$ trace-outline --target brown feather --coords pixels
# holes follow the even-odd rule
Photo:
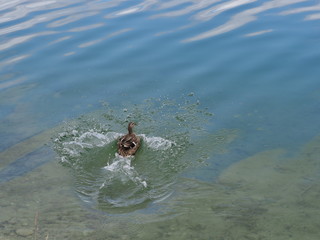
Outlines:
[[[140,146],[140,138],[134,134],[132,129],[135,125],[135,123],[131,122],[128,125],[128,134],[125,135],[119,138],[118,143],[118,154],[125,157],[128,156],[134,155],[139,148]]]

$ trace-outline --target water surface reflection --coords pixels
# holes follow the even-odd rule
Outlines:
[[[185,18],[180,22],[180,26],[170,29],[166,29],[166,33],[178,32],[186,28],[201,25],[205,22],[212,22],[213,27],[204,30],[200,27],[194,35],[187,38],[181,39],[181,42],[191,42],[213,37],[225,33],[232,31],[254,21],[257,21],[262,13],[284,8],[289,5],[293,5],[290,10],[285,10],[273,13],[282,16],[299,13],[310,13],[305,16],[305,20],[314,20],[319,19],[320,13],[320,9],[319,4],[311,5],[313,1],[303,0],[274,0],[266,1],[246,0],[232,1],[210,0],[193,1],[183,0],[176,0],[163,2],[156,0],[147,0],[134,4],[128,1],[110,1],[106,2],[102,1],[86,2],[75,0],[66,2],[57,0],[53,1],[38,2],[22,1],[23,0],[0,4],[0,10],[4,12],[0,20],[0,24],[5,24],[0,31],[1,35],[8,36],[0,42],[0,50],[8,49],[37,37],[49,34],[57,35],[67,32],[80,32],[101,27],[108,23],[108,19],[119,18],[125,18],[131,14],[146,21],[167,18]],[[87,22],[91,22],[91,18],[99,18],[101,23],[88,24],[88,25],[73,27],[71,23],[76,23],[87,19]],[[216,17],[225,13],[226,20],[212,20]],[[138,22],[134,25],[134,29],[138,30],[142,27]],[[162,35],[163,30],[153,35],[156,37]],[[19,36],[12,37],[16,32],[20,32]],[[28,31],[27,35],[22,31]],[[142,12],[147,13],[142,15]]]

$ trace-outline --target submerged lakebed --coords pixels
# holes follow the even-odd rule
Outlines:
[[[148,239],[152,238],[163,239],[203,239],[210,238],[243,239],[254,238],[300,239],[307,235],[311,238],[317,238],[319,215],[313,213],[318,211],[319,175],[319,165],[318,161],[320,137],[316,137],[299,150],[295,155],[288,155],[286,149],[273,149],[257,153],[241,160],[222,171],[213,181],[209,182],[185,176],[177,171],[172,171],[171,167],[165,168],[166,162],[161,163],[162,171],[168,171],[164,183],[153,169],[155,163],[166,158],[152,159],[154,148],[148,149],[147,142],[137,159],[132,159],[132,170],[124,159],[117,159],[111,146],[100,145],[101,138],[98,142],[96,133],[93,140],[80,133],[79,138],[89,141],[96,146],[78,152],[81,157],[76,154],[75,158],[79,161],[87,160],[89,155],[98,162],[87,162],[83,163],[50,161],[25,175],[14,179],[1,186],[1,206],[3,213],[0,220],[3,235],[9,239],[35,238],[62,239]],[[97,201],[94,197],[98,192],[95,186],[104,175],[111,187],[121,174],[125,175],[124,184],[131,194],[132,184],[140,185],[143,192],[135,191],[130,197],[140,200],[142,195],[149,192],[148,186],[155,192],[161,183],[168,184],[167,180],[172,181],[169,190],[172,194],[164,199],[155,197],[154,203],[126,202],[126,206],[115,206]],[[216,154],[229,155],[228,145],[240,134],[232,130],[224,130],[208,139],[218,140]],[[55,132],[59,137],[53,140],[62,144],[71,142],[61,140],[69,137],[61,128]],[[45,154],[33,156],[39,158],[54,158],[54,154],[48,150]],[[138,166],[143,163],[144,154],[148,155],[149,166]],[[82,119],[75,125],[74,121],[71,126],[77,126],[87,122]],[[107,162],[108,151],[113,162]],[[107,196],[112,197],[111,192],[102,192]],[[201,168],[205,162],[201,162],[196,168]],[[204,146],[196,141],[192,144]],[[79,133],[73,132],[75,138]],[[49,138],[43,137],[44,142]],[[185,170],[186,166],[179,166]],[[103,173],[93,175],[99,171]],[[146,184],[141,185],[143,179]],[[126,195],[120,196],[124,200]],[[208,166],[202,168],[207,170]]]
[[[1,220],[5,236],[18,237],[44,237],[52,235],[56,238],[66,238],[81,237],[94,231],[97,226],[97,222],[114,226],[118,224],[134,225],[127,229],[130,237],[133,233],[131,229],[141,228],[140,224],[149,223],[156,214],[163,220],[170,219],[176,215],[175,209],[163,203],[177,195],[177,183],[185,171],[205,165],[208,158],[213,155],[226,153],[228,145],[237,138],[240,131],[223,129],[214,134],[207,133],[204,127],[212,122],[213,114],[202,108],[200,103],[192,94],[179,102],[167,99],[150,99],[139,105],[128,105],[115,109],[104,103],[102,109],[88,115],[66,122],[62,125],[34,136],[8,149],[5,155],[9,164],[1,172],[2,183],[5,187],[1,197],[8,196],[9,201],[2,204],[6,211]],[[116,143],[127,122],[133,119],[140,124],[135,128],[141,132],[142,144],[137,154],[133,157],[124,158],[116,154]],[[60,224],[66,224],[71,227],[62,232],[55,228]],[[73,229],[73,221],[77,222],[78,228],[84,228],[79,232]],[[17,189],[20,193],[19,198],[11,193]],[[13,155],[19,159],[9,162]],[[66,218],[66,214],[74,220]]]
[[[166,1],[152,0],[93,0],[16,0],[0,2],[0,168],[0,240],[45,239],[90,239],[95,240],[124,239],[215,239],[279,239],[284,240],[319,239],[319,185],[320,87],[319,83],[320,67],[319,2],[314,0],[170,0]],[[129,121],[138,123],[134,130],[142,138],[142,145],[134,158],[117,157],[117,138],[126,132]]]

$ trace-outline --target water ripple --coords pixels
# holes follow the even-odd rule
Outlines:
[[[190,5],[187,6],[187,7],[176,10],[171,11],[169,10],[166,12],[159,14],[158,14],[153,17],[175,17],[192,13],[198,10],[203,9],[212,5],[218,2],[221,2],[221,0],[206,0],[202,1],[195,1]],[[161,9],[170,8],[176,5],[179,5],[183,3],[187,3],[189,1],[173,1],[172,0],[173,4],[162,4],[160,8]]]
[[[125,29],[122,29],[118,31],[108,34],[106,37],[101,37],[103,38],[93,40],[88,42],[83,43],[77,46],[80,48],[85,48],[96,44],[100,42],[104,41],[108,39],[127,32],[133,30],[129,28]]]
[[[57,32],[53,31],[45,31],[47,32],[42,32],[34,34],[32,34],[24,36],[13,38],[6,42],[2,44],[0,44],[0,50],[4,50],[12,47],[25,42],[32,39],[33,38],[40,36],[55,34]]]
[[[31,2],[29,1],[15,0],[17,1],[10,1],[10,4],[0,4],[0,10],[9,10],[7,13],[3,14],[0,20],[0,24],[1,23],[17,20],[25,17],[35,12],[39,12],[44,11],[53,10],[57,8],[64,8],[69,6],[75,2],[76,1],[68,1],[68,3],[55,1],[47,1],[39,3],[40,2],[29,3],[25,4],[24,2]]]
[[[318,4],[314,6],[300,7],[302,8],[291,9],[283,12],[279,14],[282,15],[288,15],[301,13],[310,12],[315,12],[317,13],[310,14],[305,17],[305,20],[319,20],[320,18],[320,4]]]
[[[98,15],[101,10],[115,6],[119,3],[115,1],[106,3],[101,2],[87,3],[79,4],[83,1],[68,1],[67,3],[63,1],[48,1],[42,2],[26,3],[23,1],[14,1],[10,3],[2,3],[0,6],[0,10],[7,10],[8,12],[4,13],[0,19],[0,23],[7,25],[0,30],[0,35],[8,35],[25,30],[33,31],[33,34],[25,35],[22,32],[19,37],[13,38],[9,36],[7,41],[1,44],[1,50],[14,46],[19,43],[21,43],[36,36],[40,36],[45,34],[48,32],[47,28],[57,28],[72,23],[77,22],[85,18]],[[89,29],[90,27],[95,28],[100,26],[104,23],[95,23],[90,25],[72,28],[69,31],[73,32],[78,31],[83,31]],[[43,23],[48,23],[45,28],[38,26]],[[26,20],[21,22],[22,18],[27,18]],[[15,23],[18,19],[19,23]]]
[[[264,30],[251,33],[244,35],[247,37],[251,37],[260,35],[272,32],[274,30],[270,29],[266,29],[268,30]]]
[[[270,1],[265,3],[260,6],[253,8],[245,10],[232,16],[230,20],[223,24],[217,27],[205,32],[184,40],[184,42],[188,42],[200,40],[207,38],[216,36],[221,34],[226,33],[239,28],[258,19],[257,15],[261,13],[272,9],[279,8],[286,6],[306,1],[307,0],[284,0],[282,1],[276,0]],[[228,7],[220,7],[221,10],[225,10],[231,7],[237,6],[238,5],[230,5],[229,3]],[[213,17],[217,14],[213,11],[211,17]]]
[[[223,135],[222,140],[205,134],[201,129],[204,123],[208,121],[211,114],[199,108],[199,105],[193,103],[194,99],[190,98],[185,105],[178,105],[169,100],[159,101],[148,100],[148,103],[138,106],[132,111],[118,109],[105,109],[102,116],[96,115],[101,121],[105,118],[104,122],[88,119],[73,122],[67,125],[63,131],[59,133],[54,141],[54,147],[59,156],[60,163],[71,168],[75,177],[75,188],[81,199],[91,207],[114,213],[129,212],[138,209],[145,208],[148,203],[154,201],[160,201],[170,195],[173,191],[172,186],[179,173],[189,167],[194,166],[205,160],[213,150],[207,146],[207,141],[215,145],[215,152],[221,147],[228,137]],[[127,119],[133,119],[137,122],[141,132],[137,133],[142,139],[141,147],[134,157],[122,157],[116,154],[116,145],[117,139],[124,134],[114,130]],[[202,133],[198,142],[191,143],[191,133],[194,128],[197,134]]]
[[[75,14],[71,15],[73,16],[68,16],[62,19],[60,19],[56,21],[49,23],[47,27],[52,28],[60,27],[61,26],[78,21],[85,18],[92,16],[97,15],[98,12],[97,12],[91,11],[93,12],[86,12]]]
[[[318,3],[313,6],[299,6],[299,3],[308,2],[308,0],[271,0],[262,2],[255,0],[232,0],[228,1],[216,0],[202,0],[198,1],[190,0],[175,0],[163,2],[156,0],[145,0],[133,4],[127,0],[117,1],[113,0],[108,2],[102,1],[87,2],[80,0],[74,0],[66,2],[58,0],[34,1],[14,0],[16,1],[4,2],[0,3],[0,9],[3,13],[0,20],[0,24],[4,25],[0,30],[0,35],[5,36],[0,43],[0,50],[8,49],[37,37],[50,34],[55,34],[67,32],[78,33],[106,25],[104,19],[123,18],[127,16],[136,14],[136,17],[145,21],[168,18],[178,18],[187,17],[184,21],[180,21],[180,26],[169,26],[165,29],[159,29],[153,36],[158,37],[164,34],[172,34],[176,32],[186,31],[186,29],[208,22],[219,15],[225,13],[229,20],[215,22],[213,28],[204,30],[202,27],[198,28],[188,37],[180,40],[185,43],[209,38],[232,31],[254,21],[258,20],[261,13],[275,9],[280,9],[289,5],[293,5],[290,10],[284,10],[275,14],[283,16],[300,13],[309,13],[305,16],[305,20],[315,20],[320,19],[320,6]],[[77,46],[91,46],[107,39],[100,36],[98,39],[85,40]],[[132,29],[139,30],[144,26],[125,21],[122,24],[122,29]],[[100,19],[100,22],[88,20],[84,25],[78,22],[94,17]],[[265,33],[265,30],[259,30],[255,31],[259,34]],[[230,10],[236,10],[234,14],[230,15]],[[142,12],[149,13],[146,15],[137,15]],[[132,23],[136,26],[133,28],[130,26]],[[53,28],[56,32],[48,31]],[[114,33],[122,30],[113,30]],[[60,36],[59,39],[65,39]],[[107,35],[113,34],[109,32]]]
[[[79,27],[74,28],[69,30],[69,32],[80,32],[92,29],[101,27],[105,25],[104,23],[95,23],[97,24],[93,24]]]
[[[132,7],[127,8],[114,12],[105,16],[106,18],[110,18],[117,17],[130,14],[136,13],[149,10],[150,8],[158,3],[158,0],[146,0],[142,2],[141,3],[136,5]]]
[[[255,0],[242,0],[236,1],[232,0],[215,6],[208,9],[197,14],[196,14],[194,18],[197,20],[207,21],[220,14],[231,9],[244,5],[257,1]]]

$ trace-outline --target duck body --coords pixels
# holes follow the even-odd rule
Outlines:
[[[136,151],[139,149],[140,145],[140,139],[137,135],[133,133],[133,128],[135,125],[135,123],[131,122],[128,125],[128,134],[125,135],[119,138],[117,145],[118,145],[118,154],[124,157],[135,155]]]

